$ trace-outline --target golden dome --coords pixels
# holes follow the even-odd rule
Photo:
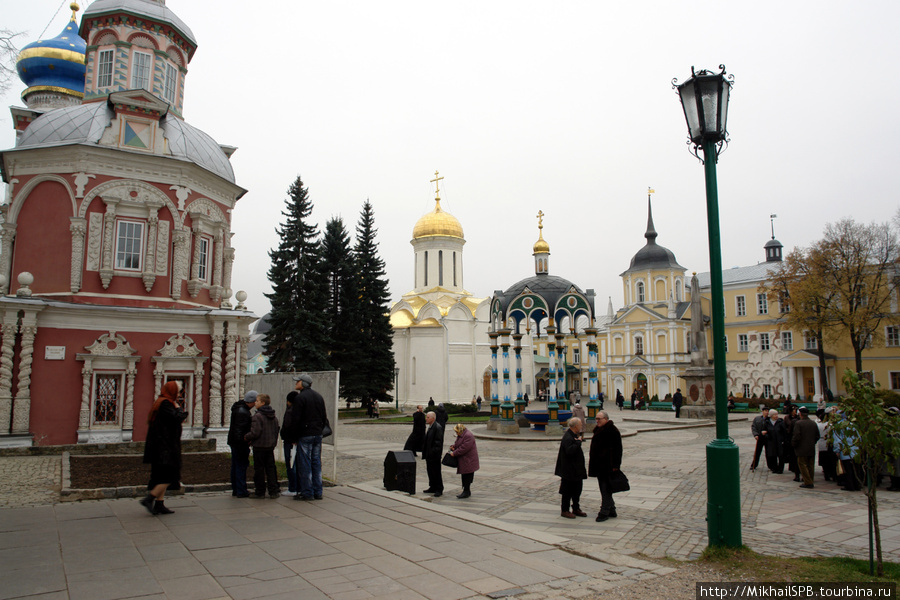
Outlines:
[[[440,204],[440,198],[435,198],[436,205],[434,211],[423,216],[416,223],[413,230],[413,239],[417,239],[432,236],[441,236],[454,237],[464,239],[464,235],[462,227],[459,221],[450,214],[442,210]]]
[[[533,247],[533,254],[544,253],[550,253],[550,248],[548,243],[543,239],[542,234],[542,224],[539,227],[539,240],[536,241]]]

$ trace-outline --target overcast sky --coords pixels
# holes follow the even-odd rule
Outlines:
[[[819,239],[826,224],[848,216],[865,222],[890,220],[899,207],[893,179],[900,133],[900,47],[896,35],[900,4],[895,1],[630,2],[430,1],[277,1],[259,2],[168,0],[167,5],[190,26],[199,44],[186,77],[185,119],[221,143],[239,147],[232,160],[238,184],[249,190],[233,212],[234,288],[248,291],[248,307],[260,316],[268,310],[268,250],[275,248],[287,188],[299,173],[308,187],[321,231],[329,218],[340,215],[352,232],[367,197],[374,207],[378,239],[395,300],[413,287],[412,229],[417,219],[434,208],[434,170],[440,170],[442,206],[461,221],[465,232],[464,285],[480,298],[533,274],[532,246],[538,235],[536,213],[544,211],[544,236],[551,247],[550,272],[597,291],[597,312],[604,313],[610,295],[616,308],[623,306],[621,274],[644,243],[648,187],[652,186],[657,242],[671,249],[688,272],[709,270],[703,167],[688,151],[686,123],[670,80],[688,78],[693,67],[715,69],[722,63],[735,78],[728,124],[732,142],[718,163],[723,266],[746,266],[764,260],[763,244],[770,238],[769,214],[777,214],[775,233],[787,250]],[[5,1],[1,27],[26,32],[18,46],[34,41],[52,18],[46,37],[57,36],[69,18],[68,1],[52,0]],[[0,113],[0,148],[12,148],[15,139],[8,110]],[[19,83],[2,100],[22,107]]]

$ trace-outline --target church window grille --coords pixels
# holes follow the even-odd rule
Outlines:
[[[760,350],[765,351],[770,350],[770,337],[768,333],[760,333]]]
[[[98,55],[98,74],[97,87],[108,87],[112,85],[114,52],[111,48],[106,50],[101,50]]]
[[[170,104],[174,105],[175,103],[178,74],[177,70],[172,64],[166,64],[166,73],[164,91],[164,99]]]
[[[894,326],[888,326],[886,329],[885,339],[886,337],[886,346],[891,347],[896,347],[900,346],[900,327]]]
[[[736,316],[746,316],[746,304],[745,297],[742,295],[736,297]]]
[[[748,334],[738,334],[738,352],[749,352]]]
[[[121,381],[121,374],[97,374],[95,382],[94,407],[94,424],[118,424],[118,408],[119,392]]]
[[[748,384],[742,384],[742,394],[744,398],[749,398],[751,394],[750,389],[750,385]]]
[[[152,55],[141,52],[135,52],[133,57],[132,74],[132,88],[137,89],[141,88],[150,91],[152,82],[150,77],[152,61]]]
[[[641,303],[645,302],[645,293],[644,286],[643,282],[638,282],[636,287],[637,299],[637,303]]]
[[[769,384],[764,384],[763,387],[763,396],[766,398],[772,398],[772,386]]]
[[[438,285],[443,287],[443,252],[442,249],[439,253],[438,260],[439,280]]]
[[[781,332],[782,350],[793,350],[793,345],[792,332],[788,331]]]
[[[142,251],[144,232],[144,224],[139,222],[122,220],[118,222],[116,253],[116,269],[135,271],[140,271],[142,267]]]
[[[425,251],[424,256],[424,286],[428,286],[428,251]]]
[[[758,314],[763,315],[768,314],[768,302],[766,294],[757,294],[757,310]]]

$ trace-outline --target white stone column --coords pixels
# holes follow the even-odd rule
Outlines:
[[[6,219],[8,212],[8,205],[3,205],[1,209],[4,221],[0,227],[0,275],[6,276],[6,283],[0,287],[0,295],[6,294],[12,284],[10,272],[11,268],[12,245],[16,235],[16,224],[6,223]]]
[[[237,390],[237,346],[238,336],[230,332],[234,324],[229,322],[229,332],[225,339],[225,387],[223,396],[224,400],[223,417],[223,426],[230,426],[230,408],[237,400],[236,396]]]
[[[30,402],[30,388],[34,347],[34,338],[37,330],[35,314],[26,312],[21,329],[21,340],[17,390],[13,405],[13,413],[12,434],[29,434]]]
[[[116,243],[116,212],[119,199],[109,197],[105,197],[101,200],[105,203],[106,209],[104,216],[103,247],[100,272],[101,282],[104,289],[108,288],[111,282],[114,272],[114,250]]]
[[[72,236],[71,257],[70,292],[75,293],[81,290],[84,264],[85,237],[86,233],[87,225],[86,219],[78,217],[70,217],[70,232]]]
[[[224,339],[223,330],[223,323],[219,322],[213,322],[212,327],[211,343],[212,342],[210,369],[209,414],[209,427],[222,427],[223,402],[222,391],[222,347]]]
[[[813,400],[818,402],[818,399],[822,397],[823,391],[821,388],[820,375],[820,368],[817,366],[813,368],[814,374],[814,386],[815,394]]]
[[[14,349],[15,339],[18,332],[18,318],[17,311],[11,310],[4,314],[2,326],[2,342],[0,342],[0,434],[4,435],[11,433],[12,391],[12,384]]]

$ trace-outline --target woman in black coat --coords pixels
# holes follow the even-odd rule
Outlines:
[[[181,453],[181,442],[182,424],[187,416],[184,406],[182,383],[178,381],[169,381],[164,385],[160,396],[154,403],[149,414],[149,425],[145,447],[143,462],[151,464],[151,476],[148,485],[148,495],[139,502],[153,515],[173,513],[164,504],[164,494],[167,489],[176,490],[180,488],[180,472],[182,464]]]
[[[572,417],[567,423],[568,427],[563,436],[560,445],[555,470],[555,475],[561,478],[559,492],[562,496],[561,516],[566,518],[585,517],[588,515],[580,509],[580,498],[583,488],[583,480],[588,478],[582,446],[584,440],[582,435],[583,423],[580,418]]]

